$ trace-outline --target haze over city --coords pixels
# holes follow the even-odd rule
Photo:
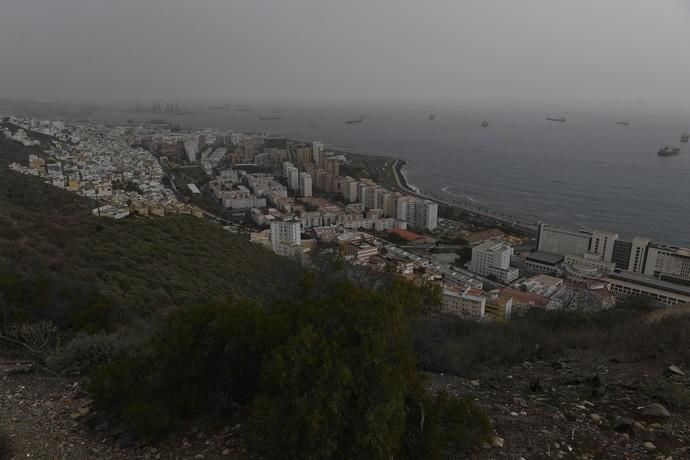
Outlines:
[[[158,99],[181,101],[250,101],[329,103],[358,102],[384,103],[469,104],[486,108],[513,110],[533,107],[591,111],[689,113],[686,82],[690,81],[690,4],[681,0],[654,2],[641,0],[577,1],[532,0],[526,1],[446,1],[418,2],[396,0],[331,2],[313,0],[267,1],[99,0],[4,0],[0,17],[1,97],[66,102],[123,102]]]

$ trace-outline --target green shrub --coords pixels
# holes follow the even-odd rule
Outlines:
[[[484,412],[471,400],[455,398],[446,393],[440,393],[432,398],[425,396],[421,400],[411,401],[408,407],[404,458],[412,460],[438,460],[448,458],[461,458],[465,457],[483,443],[489,441],[493,430],[491,422]]]
[[[405,438],[410,401],[426,400],[424,387],[417,372],[410,337],[410,318],[436,293],[403,283],[392,283],[384,292],[374,292],[345,282],[329,285],[317,283],[302,283],[305,295],[300,299],[275,303],[266,309],[248,301],[177,309],[172,312],[152,337],[134,354],[127,354],[94,368],[87,384],[96,406],[143,437],[157,438],[193,419],[226,416],[238,404],[248,404],[251,408],[249,434],[251,446],[263,458],[338,459],[358,458],[364,452],[369,459],[387,459],[401,456],[406,449]],[[441,445],[447,444],[446,433],[451,433],[458,447],[470,446],[479,439],[475,426],[484,426],[479,413],[465,403],[439,399],[429,403],[430,425],[441,424],[434,433],[441,433]]]
[[[91,374],[88,385],[97,407],[104,409],[135,432],[146,437],[154,438],[172,429],[180,422],[200,415],[215,416],[223,415],[233,403],[246,401],[257,382],[262,352],[259,329],[262,325],[262,312],[256,304],[248,301],[227,305],[212,305],[179,309],[171,314],[157,333],[138,353],[121,356],[111,362],[96,367]]]
[[[55,371],[62,373],[84,374],[96,366],[112,362],[116,357],[133,350],[138,341],[130,334],[102,332],[95,334],[80,333],[75,337],[60,351],[48,357],[47,362],[48,366]]]

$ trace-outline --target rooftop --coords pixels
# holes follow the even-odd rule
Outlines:
[[[564,256],[537,251],[529,254],[526,258],[528,260],[548,265],[556,265],[560,263],[564,260]]]

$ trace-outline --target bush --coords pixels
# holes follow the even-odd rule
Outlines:
[[[10,436],[8,435],[4,429],[4,427],[0,426],[0,460],[10,460],[13,456]]]
[[[329,286],[317,283],[303,283],[304,295],[300,300],[277,302],[265,310],[254,303],[245,302],[184,308],[172,312],[157,331],[136,354],[121,355],[111,362],[97,366],[91,373],[87,386],[97,407],[141,436],[155,439],[191,420],[201,417],[223,419],[238,403],[250,406],[249,440],[257,454],[265,458],[344,459],[359,458],[364,452],[369,459],[387,459],[401,456],[406,448],[407,416],[412,401],[429,401],[417,371],[410,338],[410,319],[428,302],[436,300],[437,292],[430,289],[418,289],[408,283],[391,283],[384,292],[374,292],[343,281]],[[473,407],[446,399],[429,403],[430,425],[439,434],[441,446],[448,442],[445,433],[451,433],[455,443],[464,448],[479,439],[474,427],[484,427]]]
[[[407,423],[408,427],[405,442],[406,446],[404,458],[412,460],[433,460],[449,458],[464,458],[473,450],[483,443],[488,442],[493,431],[492,425],[489,419],[485,414],[473,401],[455,398],[446,393],[441,393],[432,398],[427,397],[420,401],[411,403],[407,414]]]
[[[47,362],[48,366],[55,371],[62,373],[84,374],[96,366],[112,362],[116,357],[134,349],[135,345],[143,339],[136,340],[131,333],[127,335],[120,333],[99,333],[91,335],[80,333],[68,343],[66,347],[58,352],[48,357]]]
[[[220,416],[234,403],[247,401],[257,382],[262,350],[259,343],[262,312],[256,304],[248,302],[226,305],[212,305],[180,309],[172,313],[151,340],[136,354],[122,355],[111,362],[97,366],[91,373],[88,387],[93,396],[95,405],[126,425],[136,433],[148,438],[156,438],[174,428],[181,421],[201,415]]]

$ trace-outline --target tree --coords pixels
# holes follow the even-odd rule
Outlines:
[[[348,283],[340,283],[328,298],[311,300],[298,306],[290,302],[283,305],[275,320],[282,323],[291,316],[295,330],[289,339],[272,351],[263,370],[259,395],[255,401],[251,425],[257,450],[267,458],[344,459],[356,458],[365,452],[370,459],[388,459],[400,453],[405,426],[406,398],[418,380],[409,335],[405,305],[399,302],[401,293],[385,295],[357,288]]]

